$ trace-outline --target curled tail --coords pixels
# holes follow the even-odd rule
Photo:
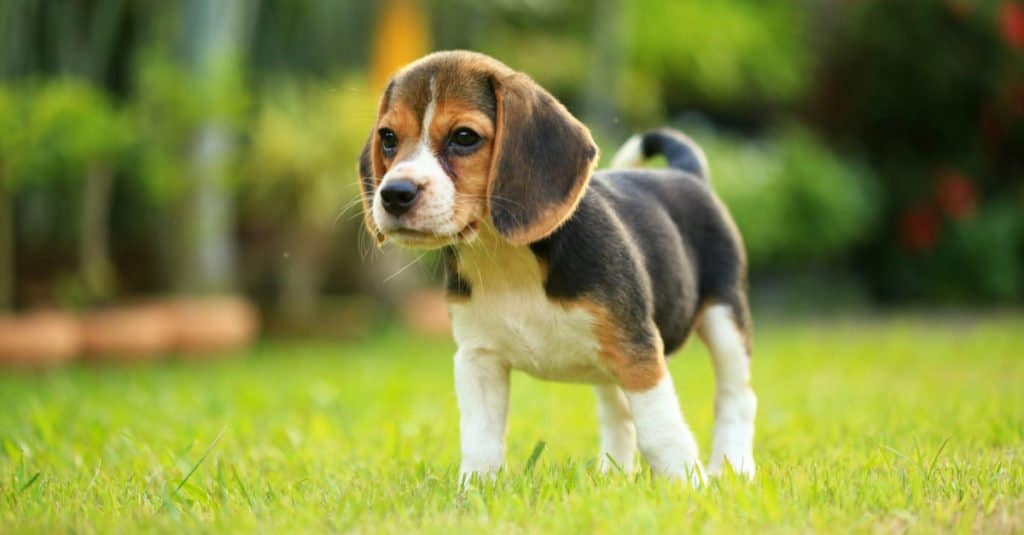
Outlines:
[[[681,170],[708,181],[710,175],[707,160],[701,148],[690,138],[677,130],[664,128],[632,136],[619,150],[614,156],[611,164],[611,168],[621,168],[638,167],[646,160],[659,154],[665,157],[670,167]]]

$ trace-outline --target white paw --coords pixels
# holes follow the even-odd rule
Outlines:
[[[755,474],[756,468],[754,459],[752,454],[748,453],[734,455],[724,454],[714,455],[708,465],[708,472],[712,477],[716,477],[720,476],[724,473],[726,464],[730,466],[733,472],[749,480],[753,479]]]
[[[601,454],[598,460],[598,468],[601,473],[616,473],[621,472],[630,475],[633,471],[632,455],[626,456],[617,456],[605,452]]]
[[[753,445],[754,427],[751,419],[736,421],[719,421],[716,425],[712,442],[712,454],[708,465],[709,473],[713,476],[720,476],[725,469],[726,464],[732,467],[733,472],[748,479],[753,479],[756,469],[753,454]]]
[[[486,482],[493,482],[496,478],[497,474],[501,467],[500,465],[482,464],[471,464],[463,463],[460,469],[460,473],[459,480],[460,486],[465,486],[475,481]]]
[[[692,488],[697,489],[704,487],[707,483],[707,478],[704,470],[700,463],[695,463],[689,472],[689,480]]]
[[[700,463],[696,462],[684,468],[668,472],[666,475],[672,479],[684,483],[689,483],[691,488],[698,489],[704,487],[708,481],[704,470]]]

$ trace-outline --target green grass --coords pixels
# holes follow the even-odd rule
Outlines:
[[[135,368],[77,367],[40,376],[20,374],[0,376],[0,532],[59,531],[303,531],[562,531],[603,533],[708,530],[734,531],[935,530],[1021,531],[1024,527],[1024,317],[1007,315],[969,319],[901,318],[868,322],[786,322],[759,326],[753,372],[760,401],[756,449],[759,471],[753,484],[727,477],[698,492],[643,474],[602,476],[594,470],[598,431],[592,394],[585,386],[551,384],[514,374],[507,467],[495,484],[458,491],[457,411],[450,378],[452,345],[444,340],[410,339],[395,331],[349,345],[326,343],[268,343],[241,359],[201,363],[176,362]],[[707,453],[712,414],[711,371],[702,346],[694,343],[670,363],[684,410]]]

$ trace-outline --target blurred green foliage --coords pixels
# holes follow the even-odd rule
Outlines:
[[[877,214],[872,177],[865,170],[840,159],[807,130],[791,125],[760,144],[723,136],[695,135],[707,154],[711,168],[713,186],[730,210],[744,238],[752,268],[756,270],[801,267],[837,260],[869,232]]]
[[[117,160],[135,137],[127,122],[108,97],[94,86],[82,80],[57,78],[31,87],[27,120],[23,127],[27,134],[24,157],[26,162],[19,175],[22,180],[83,180],[89,166],[100,162],[107,163]]]
[[[926,288],[926,295],[937,295],[961,301],[980,298],[1009,302],[1019,302],[1024,296],[1024,224],[1021,217],[1022,208],[1019,202],[1001,200],[989,204],[976,217],[952,224],[948,234],[950,258],[941,260],[931,265],[945,265],[948,272],[934,283],[948,285],[944,288]],[[956,282],[963,279],[972,281],[971,285],[956,284],[949,285],[950,281]]]
[[[599,0],[541,2],[517,0],[483,4],[462,0],[423,0],[435,49],[468,48],[484,51],[531,75],[592,127],[607,156],[628,133],[666,124],[703,125],[689,130],[708,152],[714,183],[745,236],[754,276],[827,267],[854,273],[878,298],[953,302],[1020,299],[1024,293],[1024,50],[1023,10],[1011,0],[929,0],[798,3],[778,1],[726,0],[692,2]],[[233,27],[242,35],[223,53],[197,51],[198,17],[218,12],[211,0],[158,4],[92,0],[70,7],[55,1],[10,0],[0,4],[1,72],[11,78],[0,83],[0,166],[21,243],[35,246],[55,235],[74,235],[75,192],[91,162],[103,161],[114,169],[111,212],[114,247],[141,275],[126,288],[162,289],[189,239],[196,200],[203,129],[216,122],[226,156],[217,160],[218,183],[241,211],[231,216],[245,261],[241,271],[266,263],[288,268],[281,258],[282,243],[319,243],[306,260],[336,275],[327,285],[347,292],[358,289],[350,264],[363,265],[357,255],[341,255],[340,249],[357,250],[352,232],[358,221],[354,161],[374,118],[378,91],[365,81],[380,4],[345,0],[270,0],[236,5]],[[28,265],[69,257],[66,238],[48,246],[58,253],[29,251]],[[276,273],[242,276],[257,293],[276,287]],[[52,220],[66,228],[38,233],[39,222]]]
[[[821,86],[821,122],[839,143],[859,152],[875,171],[881,183],[881,225],[856,258],[878,295],[887,299],[953,302],[1001,301],[1018,302],[1024,295],[1024,80],[1024,50],[1021,45],[1024,29],[1024,9],[1019,2],[909,0],[900,2],[866,1],[851,7],[845,39],[838,40],[826,59]]]
[[[12,88],[0,86],[0,312],[5,312],[12,308],[14,303],[15,269],[15,231],[13,213],[14,208],[13,195],[15,189],[14,178],[16,162],[24,152],[22,148],[24,132],[24,116],[21,95]]]
[[[633,69],[653,78],[664,91],[663,97],[718,107],[745,107],[755,103],[792,102],[809,88],[811,51],[807,45],[807,9],[799,3],[783,1],[723,0],[712,2],[669,2],[658,0],[637,0],[623,3],[630,38],[628,42],[630,63]]]
[[[63,220],[54,225],[74,229],[79,273],[75,279],[59,280],[57,293],[64,295],[61,301],[79,304],[108,299],[113,296],[116,286],[114,269],[110,255],[108,223],[112,191],[113,173],[132,145],[134,134],[122,112],[117,109],[105,93],[86,81],[72,78],[56,78],[27,85],[26,142],[18,180],[51,200],[58,208],[50,211],[51,216]]]
[[[1021,203],[1012,199],[1000,199],[986,205],[982,211],[968,219],[949,222],[932,249],[917,253],[908,252],[897,243],[889,242],[881,246],[876,269],[885,275],[876,280],[885,293],[919,302],[962,303],[983,300],[1014,303],[1024,299],[1024,226]]]
[[[358,263],[354,237],[362,230],[362,210],[355,170],[356,162],[376,113],[377,98],[363,77],[348,76],[329,81],[284,79],[268,84],[259,97],[260,104],[249,128],[249,143],[240,185],[241,217],[247,225],[265,229],[284,253],[266,257],[277,269],[279,283],[275,302],[282,316],[293,322],[312,318],[316,312],[316,300],[322,289],[327,263],[338,242],[349,242],[347,250],[334,257],[348,263]]]
[[[26,130],[25,126],[27,121],[25,105],[25,97],[20,88],[10,85],[0,85],[0,173],[1,183],[5,187],[13,190],[15,183],[15,177],[21,174],[17,168],[22,164],[26,151]]]
[[[330,82],[301,82],[290,79],[271,84],[261,98],[261,104],[249,129],[251,138],[244,174],[244,186],[250,201],[260,207],[261,217],[277,221],[282,224],[322,228],[334,223],[344,202],[354,202],[359,195],[357,182],[354,178],[355,163],[365,141],[370,125],[375,118],[376,100],[363,78],[350,77]]]
[[[142,171],[141,175],[149,191],[159,203],[169,203],[182,196],[190,185],[187,179],[188,153],[194,148],[195,136],[204,120],[216,120],[238,130],[248,125],[251,98],[243,76],[236,65],[226,61],[214,70],[215,76],[210,80],[199,80],[164,52],[151,50],[143,54],[138,66],[135,87],[136,95],[132,103],[132,113],[138,134]]]

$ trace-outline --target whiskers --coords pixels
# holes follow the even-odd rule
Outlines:
[[[397,277],[408,269],[412,266],[416,264],[432,251],[426,251],[399,269],[391,275],[385,278],[382,282],[387,283]]]
[[[336,231],[340,225],[345,224],[360,218],[368,218],[367,208],[361,196],[357,196],[348,201],[339,211],[332,222],[332,227]],[[360,259],[365,262],[369,259],[372,261],[378,252],[379,247],[376,242],[377,238],[372,233],[375,229],[373,219],[367,219],[366,229],[361,229],[356,235],[356,244],[360,254]],[[355,208],[354,212],[351,211]]]
[[[348,211],[357,206],[360,208],[356,213],[345,220],[346,222],[351,220],[355,217],[364,215],[367,209],[363,205],[363,201],[362,197],[356,197],[347,203],[340,209],[333,222],[334,227],[336,228]]]
[[[488,205],[504,208],[522,206],[520,202],[499,196],[492,196],[455,191],[454,217],[458,219],[468,219],[473,227],[465,226],[460,236],[452,236],[453,241],[446,243],[439,241],[435,246],[450,251],[453,265],[446,269],[456,269],[459,274],[470,281],[475,291],[483,293],[495,282],[485,275],[495,270],[500,271],[504,256],[501,249],[504,245],[502,237],[496,233],[489,221]],[[355,197],[344,204],[334,219],[334,227],[344,226],[348,228],[347,223],[359,218],[366,218],[366,228],[357,232],[356,243],[361,261],[370,264],[376,264],[378,272],[383,268],[389,273],[381,283],[391,283],[427,258],[433,250],[417,251],[415,258],[401,257],[401,266],[394,270],[392,249],[383,249],[387,242],[378,242],[375,233],[375,223],[362,197]],[[518,210],[509,210],[510,216],[515,217]],[[467,218],[465,210],[472,214],[473,218]],[[389,262],[380,262],[387,257]],[[430,266],[436,269],[440,264]]]

